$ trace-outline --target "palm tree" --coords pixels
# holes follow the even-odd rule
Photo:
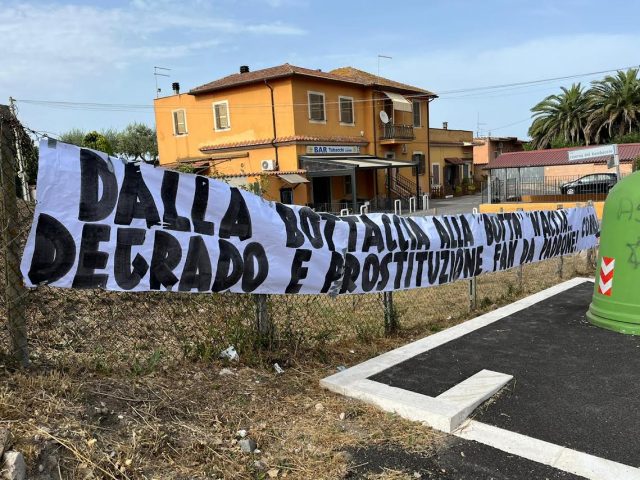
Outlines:
[[[608,75],[602,80],[592,82],[592,87],[589,93],[589,100],[591,112],[588,121],[588,130],[597,143],[605,136],[607,140],[616,135],[620,136],[638,129],[640,118],[640,84],[637,67],[626,71],[618,71],[615,76]]]
[[[581,144],[588,143],[589,138],[586,134],[586,129],[589,112],[589,104],[587,94],[579,82],[569,88],[561,87],[562,93],[548,96],[531,109],[534,119],[528,133],[531,137],[534,148],[548,148],[554,140],[561,139],[564,143]]]

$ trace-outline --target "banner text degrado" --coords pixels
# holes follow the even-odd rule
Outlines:
[[[104,154],[56,142],[42,141],[36,214],[22,261],[22,272],[29,287],[43,284],[71,288],[99,288],[122,291],[172,290],[189,292],[320,293],[340,294],[388,291],[438,285],[594,247],[599,226],[592,207],[559,210],[495,214],[405,217],[388,214],[339,216],[272,202],[209,178],[141,165],[128,164]]]

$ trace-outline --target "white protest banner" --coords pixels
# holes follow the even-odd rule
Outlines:
[[[355,215],[343,217],[315,212],[308,207],[281,205],[207,177],[186,174],[147,165],[126,164],[122,159],[46,139],[40,145],[37,206],[32,227],[20,266],[27,286],[48,285],[67,288],[99,288],[117,291],[169,291],[204,292],[341,294],[389,291],[437,285],[595,247],[599,225],[593,207],[550,211],[405,217],[388,214]]]

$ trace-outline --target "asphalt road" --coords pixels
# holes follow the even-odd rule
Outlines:
[[[514,314],[399,364],[375,375],[371,379],[385,384],[431,396],[436,396],[481,370],[485,369],[513,375],[515,379],[491,403],[474,411],[474,419],[494,426],[635,467],[640,467],[640,446],[635,439],[640,428],[640,338],[598,328],[587,322],[585,316],[593,291],[593,283],[586,282]]]
[[[345,478],[350,479],[367,479],[373,475],[391,471],[400,471],[414,478],[424,480],[578,480],[584,478],[510,454],[480,443],[465,440],[452,436],[447,436],[446,440],[438,446],[437,450],[430,453],[411,453],[397,446],[385,444],[367,446],[351,449],[353,468]]]
[[[472,213],[473,208],[477,208],[480,204],[483,197],[478,193],[473,195],[466,195],[458,197],[454,197],[449,199],[431,199],[429,205],[430,209],[436,209],[436,215],[448,215],[464,213]],[[422,212],[416,212],[419,216]],[[433,214],[432,210],[429,214]]]

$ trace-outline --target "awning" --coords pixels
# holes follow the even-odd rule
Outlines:
[[[399,94],[391,92],[383,91],[384,94],[390,99],[391,99],[395,110],[403,111],[408,112],[413,112],[413,107],[412,103],[403,96]]]
[[[303,183],[309,183],[309,180],[302,176],[298,174],[278,174],[277,176],[286,182],[290,184],[295,185]]]
[[[333,172],[334,175],[347,175],[349,171],[356,168],[363,169],[380,169],[393,168],[412,167],[416,166],[416,162],[394,160],[392,159],[383,159],[372,156],[365,155],[343,156],[301,156],[300,158],[303,162],[308,173],[312,176],[320,174],[322,172]],[[341,169],[345,173],[340,173]]]
[[[372,168],[376,169],[393,167],[394,168],[406,167],[415,165],[415,163],[401,161],[382,159],[374,158],[368,159],[337,159],[332,161],[341,165],[351,166],[359,168]]]
[[[471,158],[470,158],[469,158],[449,157],[451,158],[444,158],[445,162],[454,165],[460,165],[473,162]]]

